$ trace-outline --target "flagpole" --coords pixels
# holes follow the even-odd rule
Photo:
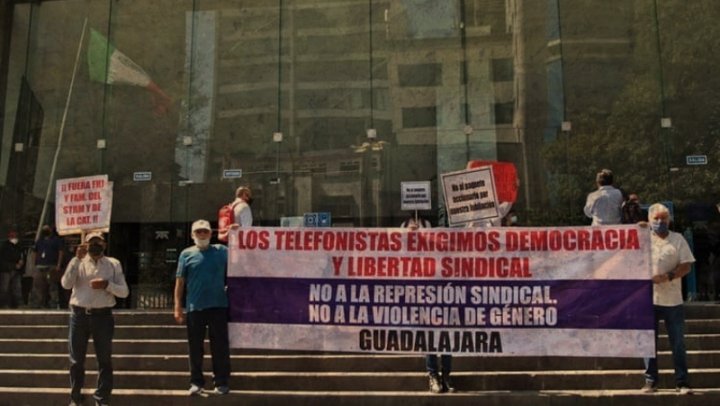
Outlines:
[[[35,240],[37,241],[39,237],[41,229],[43,225],[47,210],[47,205],[52,189],[58,159],[61,148],[66,121],[77,72],[88,19],[86,17],[83,24],[81,36],[79,42],[71,79],[69,88],[58,136],[58,140],[50,173],[45,197],[43,206],[35,236]]]

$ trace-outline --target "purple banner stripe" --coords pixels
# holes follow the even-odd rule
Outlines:
[[[477,327],[600,329],[654,329],[651,280],[606,280],[488,281],[459,281],[445,282],[421,280],[381,280],[277,278],[242,278],[232,277],[227,279],[230,301],[230,322],[246,323],[347,325],[364,326],[436,327],[468,328]],[[444,292],[447,303],[435,304],[408,303],[405,299],[393,303],[377,303],[373,301],[376,287],[395,287],[383,290],[386,295],[399,289],[405,291],[425,287],[425,292]],[[445,320],[451,316],[448,309],[455,309],[461,321],[460,325],[437,325],[407,313],[410,308],[430,309]],[[321,305],[329,305],[333,315],[329,322],[310,321],[312,307],[315,318]],[[358,300],[362,285],[366,286],[369,293],[368,302],[351,301],[353,291]],[[347,301],[338,301],[336,296],[339,285],[344,285],[347,296]],[[335,323],[334,310],[343,306],[344,320]],[[359,318],[357,312],[362,305],[369,311],[368,319]],[[383,313],[387,318],[375,317],[374,306],[386,307]],[[457,292],[465,292],[465,303],[457,303],[451,299],[460,296]],[[312,284],[317,286],[314,290],[318,300],[310,301]],[[509,305],[501,301],[504,295],[514,299]],[[321,300],[322,292],[331,296],[328,301]],[[476,320],[485,312],[485,324]],[[481,298],[477,305],[472,302],[472,298]],[[499,298],[502,303],[486,303]],[[466,318],[467,312],[477,317]],[[326,286],[324,291],[317,285]]]

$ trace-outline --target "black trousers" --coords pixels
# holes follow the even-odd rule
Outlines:
[[[228,328],[228,308],[213,308],[189,312],[187,316],[187,326],[189,349],[189,359],[191,378],[191,383],[204,388],[203,364],[204,350],[203,343],[207,332],[209,332],[210,347],[212,358],[214,387],[228,386],[230,371],[230,362]]]

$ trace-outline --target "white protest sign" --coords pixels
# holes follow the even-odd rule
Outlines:
[[[448,223],[451,227],[464,225],[478,221],[488,221],[500,217],[498,207],[492,167],[488,166],[475,169],[465,170],[443,174],[442,179],[443,189],[448,217]]]
[[[401,182],[401,210],[405,211],[408,210],[429,210],[432,208],[431,193],[431,188],[430,181],[415,181],[411,182]]]
[[[59,235],[77,234],[83,231],[94,230],[109,232],[112,204],[112,182],[108,181],[107,175],[91,176],[56,180],[56,227]]]

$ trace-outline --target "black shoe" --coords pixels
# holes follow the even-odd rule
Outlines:
[[[441,393],[443,390],[443,385],[438,375],[433,373],[432,373],[428,375],[429,379],[429,388],[430,392],[435,393]]]
[[[72,398],[71,396],[71,402],[70,400],[69,406],[79,406],[83,405],[85,397],[83,396],[79,397],[81,398]]]
[[[443,374],[442,379],[443,392],[447,392],[452,393],[456,391],[456,389],[448,373],[448,375]]]

